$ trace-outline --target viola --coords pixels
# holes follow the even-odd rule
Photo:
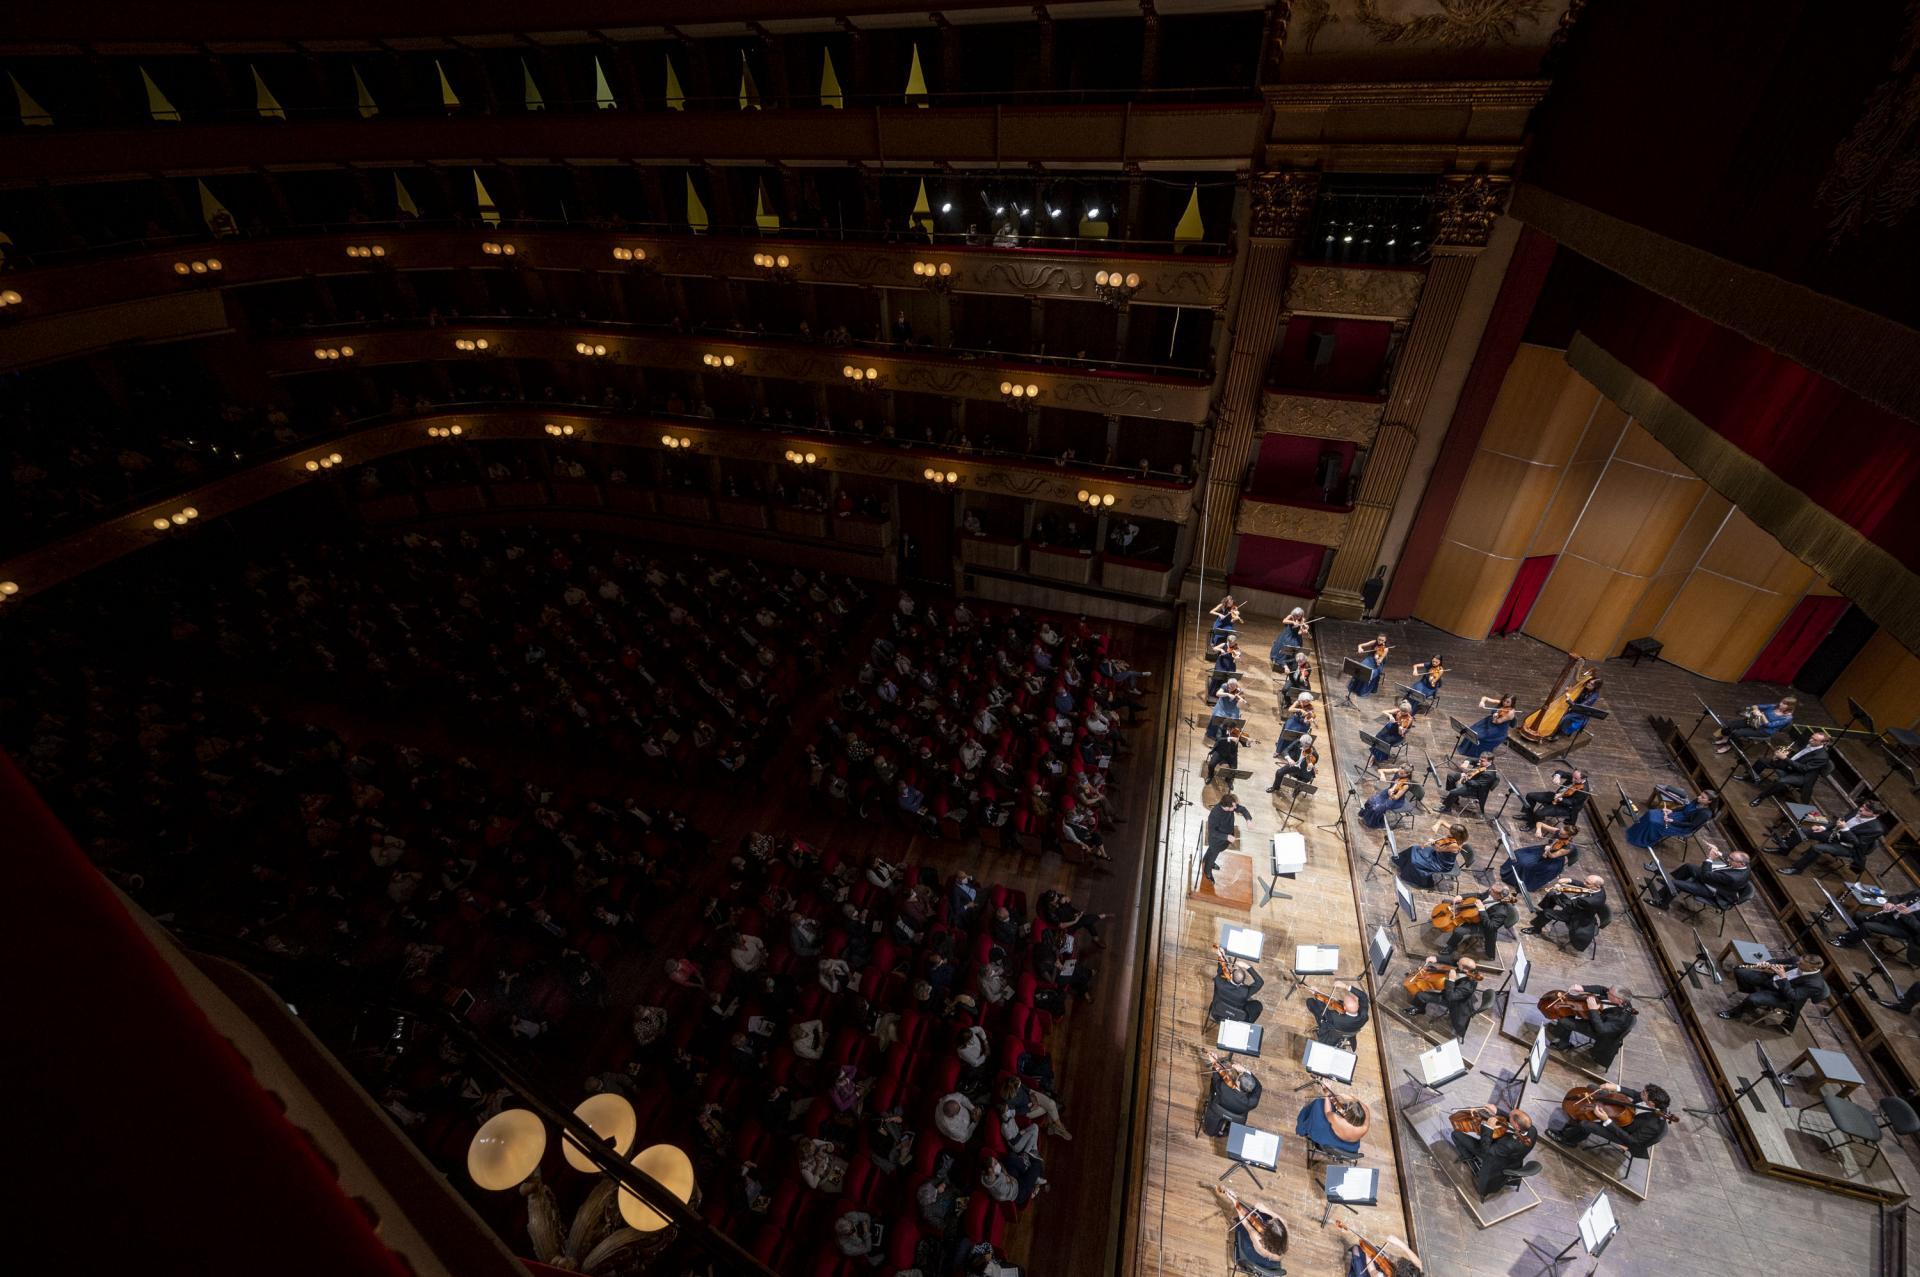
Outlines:
[[[1221,945],[1214,946],[1219,968],[1220,978],[1233,979],[1239,966],[1236,961]]]
[[[1382,1248],[1369,1241],[1342,1220],[1334,1220],[1335,1228],[1351,1237],[1353,1248],[1359,1252],[1365,1261],[1364,1273],[1369,1277],[1396,1277],[1393,1263],[1386,1257]]]
[[[1468,897],[1457,903],[1446,900],[1435,905],[1431,912],[1431,922],[1434,928],[1441,931],[1449,932],[1460,926],[1478,924],[1482,919],[1482,903],[1478,897]]]
[[[1551,885],[1542,895],[1578,896],[1598,894],[1604,891],[1604,887],[1592,887],[1570,881],[1562,881]]]
[[[1231,1088],[1238,1089],[1237,1077],[1230,1067],[1226,1064],[1213,1052],[1209,1051],[1204,1053],[1211,1067],[1222,1083]]]
[[[1667,1111],[1633,1102],[1613,1092],[1601,1092],[1598,1088],[1581,1086],[1570,1089],[1563,1100],[1562,1108],[1569,1118],[1580,1121],[1607,1122],[1624,1127],[1630,1125],[1637,1115],[1657,1116],[1669,1122],[1678,1122],[1677,1116]]]

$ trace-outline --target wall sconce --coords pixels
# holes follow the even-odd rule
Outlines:
[[[517,246],[510,242],[485,241],[481,245],[481,250],[484,255],[512,257],[517,254]]]
[[[598,358],[607,356],[607,347],[603,344],[581,342],[576,344],[574,348],[577,354],[590,358]]]
[[[172,528],[183,527],[199,517],[199,511],[195,507],[187,506],[169,516],[157,517],[151,522],[154,530],[163,532]]]
[[[1023,385],[1004,380],[998,388],[1004,401],[1010,403],[1023,403],[1037,398],[1039,387],[1035,384]]]
[[[670,450],[679,450],[691,448],[692,442],[690,438],[685,436],[677,437],[670,435],[662,435],[661,440],[662,444]]]
[[[355,354],[355,349],[350,344],[337,347],[317,347],[314,352],[316,359],[324,361],[352,358]]]
[[[639,263],[647,261],[648,256],[645,248],[634,248],[623,246],[615,246],[612,250],[612,256],[617,261]]]
[[[478,339],[455,339],[454,343],[456,350],[467,352],[483,352],[489,349],[490,344],[487,338]]]
[[[707,353],[702,356],[703,365],[711,369],[723,371],[733,370],[736,366],[736,357],[731,354],[721,354]]]
[[[817,464],[817,455],[812,452],[802,452],[794,450],[787,450],[784,455],[786,461],[795,465],[805,467]]]
[[[952,264],[945,261],[937,262],[916,260],[912,266],[913,274],[919,278],[923,286],[931,291],[939,293],[947,292],[951,286]]]
[[[766,272],[765,277],[780,283],[791,283],[797,278],[797,274],[791,267],[791,258],[785,254],[754,253],[752,258],[753,264],[757,269]]]
[[[345,250],[346,257],[358,259],[385,258],[387,250],[383,245],[348,245]]]
[[[862,368],[847,364],[843,369],[843,377],[859,385],[870,386],[877,381],[880,375],[879,370],[874,367]]]
[[[463,426],[459,424],[448,426],[429,426],[427,432],[430,437],[443,438],[459,436],[463,433]],[[309,463],[309,469],[317,468],[314,464]]]
[[[1094,277],[1095,293],[1098,298],[1116,309],[1125,307],[1142,284],[1142,277],[1137,273],[1123,273],[1117,269],[1098,271]]]
[[[221,273],[224,269],[222,261],[216,257],[202,260],[177,260],[171,265],[176,276],[202,276]]]
[[[937,486],[944,487],[957,484],[959,480],[958,472],[949,471],[944,472],[929,467],[923,471],[923,477]]]
[[[1113,494],[1100,494],[1085,490],[1081,490],[1076,493],[1077,501],[1084,503],[1091,509],[1096,511],[1105,507],[1110,507],[1115,504],[1115,498]]]
[[[18,593],[20,588],[17,582],[9,580],[0,580],[0,604],[3,604]]]
[[[553,437],[566,437],[573,436],[576,432],[576,427],[571,424],[564,424],[546,423],[543,428],[546,434]]]
[[[15,289],[0,290],[0,309],[20,305],[23,301],[22,295]]]
[[[317,472],[335,467],[343,463],[342,455],[336,452],[315,460],[309,460],[304,463],[304,469],[310,472]]]

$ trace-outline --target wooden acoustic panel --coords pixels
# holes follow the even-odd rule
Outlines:
[[[1912,727],[1920,717],[1920,657],[1909,651],[1886,630],[1877,631],[1844,670],[1823,699],[1836,722],[1844,722],[1849,715],[1847,698],[1856,700],[1871,713],[1877,728]]]

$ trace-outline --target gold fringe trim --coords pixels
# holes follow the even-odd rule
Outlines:
[[[1576,332],[1567,350],[1567,363],[1635,419],[1683,463],[1871,617],[1911,651],[1920,652],[1920,575],[1721,435],[1585,335]]]

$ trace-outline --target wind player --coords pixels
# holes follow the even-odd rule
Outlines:
[[[1480,1007],[1478,981],[1473,977],[1479,965],[1471,957],[1461,957],[1453,965],[1441,990],[1421,992],[1412,996],[1411,1009],[1417,1013],[1429,1006],[1440,1006],[1445,1008],[1453,1036],[1463,1041],[1471,1020]],[[1442,965],[1435,954],[1426,957],[1422,970],[1438,970]]]
[[[1859,918],[1854,928],[1835,937],[1833,942],[1840,947],[1852,947],[1861,943],[1869,936],[1878,935],[1902,941],[1906,944],[1906,960],[1911,964],[1920,964],[1920,891],[1914,891],[1891,899],[1886,906],[1873,915]]]
[[[1585,1015],[1552,1020],[1547,1025],[1549,1040],[1556,1048],[1570,1053],[1579,1049],[1572,1043],[1576,1033],[1589,1041],[1584,1052],[1603,1069],[1611,1065],[1625,1039],[1637,1022],[1637,1010],[1633,1007],[1628,991],[1618,986],[1574,985],[1563,991],[1570,996],[1584,999]]]
[[[1736,984],[1745,995],[1717,1013],[1722,1020],[1741,1018],[1750,1010],[1786,1009],[1781,1031],[1791,1034],[1797,1027],[1803,1006],[1810,1001],[1826,1001],[1831,991],[1823,975],[1824,960],[1816,955],[1808,955],[1780,963],[1757,964],[1757,968],[1739,969],[1733,972]]]
[[[1524,934],[1541,935],[1545,922],[1558,920],[1567,924],[1569,944],[1577,953],[1591,947],[1607,913],[1607,907],[1604,878],[1590,873],[1582,880],[1564,877],[1547,888],[1539,897],[1537,907]]]
[[[1479,922],[1457,925],[1441,949],[1441,956],[1451,961],[1465,943],[1476,940],[1482,945],[1484,959],[1490,963],[1498,961],[1498,934],[1501,929],[1517,922],[1517,910],[1514,905],[1515,893],[1509,886],[1497,883],[1480,897]],[[1459,906],[1470,897],[1455,895],[1450,902]]]
[[[1816,730],[1797,748],[1783,746],[1775,749],[1767,760],[1755,763],[1751,780],[1759,788],[1756,796],[1748,802],[1749,807],[1758,807],[1770,797],[1790,791],[1807,792],[1817,778],[1831,766],[1830,739],[1826,732]],[[1771,773],[1772,778],[1762,784],[1759,773]]]
[[[1230,975],[1215,974],[1212,978],[1213,993],[1207,1016],[1216,1022],[1229,1020],[1256,1023],[1263,1010],[1263,1005],[1252,997],[1264,986],[1264,980],[1251,964],[1230,958]]]
[[[1847,860],[1856,875],[1864,871],[1868,854],[1887,831],[1887,823],[1880,819],[1880,810],[1870,801],[1861,801],[1853,814],[1836,823],[1820,821],[1810,822],[1803,829],[1795,827],[1791,842],[1779,847],[1782,854],[1788,853],[1809,837],[1814,845],[1790,866],[1780,870],[1781,874],[1794,875],[1805,872],[1823,854]]]
[[[1549,1133],[1560,1143],[1570,1147],[1577,1146],[1594,1134],[1626,1149],[1634,1156],[1642,1156],[1666,1134],[1669,1121],[1660,1112],[1668,1109],[1672,1101],[1668,1093],[1658,1085],[1649,1084],[1638,1090],[1623,1088],[1610,1080],[1594,1088],[1595,1092],[1608,1094],[1633,1105],[1640,1113],[1625,1127],[1610,1122],[1570,1121],[1564,1126]]]
[[[1481,1124],[1471,1133],[1456,1130],[1451,1133],[1451,1140],[1455,1148],[1471,1165],[1476,1190],[1483,1201],[1503,1187],[1507,1172],[1523,1163],[1536,1146],[1537,1136],[1533,1119],[1523,1110],[1515,1109],[1505,1113],[1495,1105],[1488,1104],[1471,1111],[1484,1115]],[[1496,1138],[1491,1136],[1486,1119],[1502,1119],[1506,1129]]]
[[[1213,1070],[1206,1107],[1202,1119],[1202,1128],[1205,1134],[1214,1137],[1224,1136],[1233,1122],[1245,1123],[1249,1115],[1258,1107],[1263,1089],[1259,1078],[1251,1069],[1236,1062],[1224,1062],[1211,1050],[1204,1053]]]
[[[1729,907],[1740,898],[1750,881],[1751,871],[1748,854],[1738,850],[1722,855],[1717,845],[1703,841],[1704,859],[1701,864],[1687,863],[1675,869],[1671,875],[1678,890],[1721,908]],[[1663,892],[1657,896],[1646,896],[1647,904],[1666,910],[1672,899]]]

